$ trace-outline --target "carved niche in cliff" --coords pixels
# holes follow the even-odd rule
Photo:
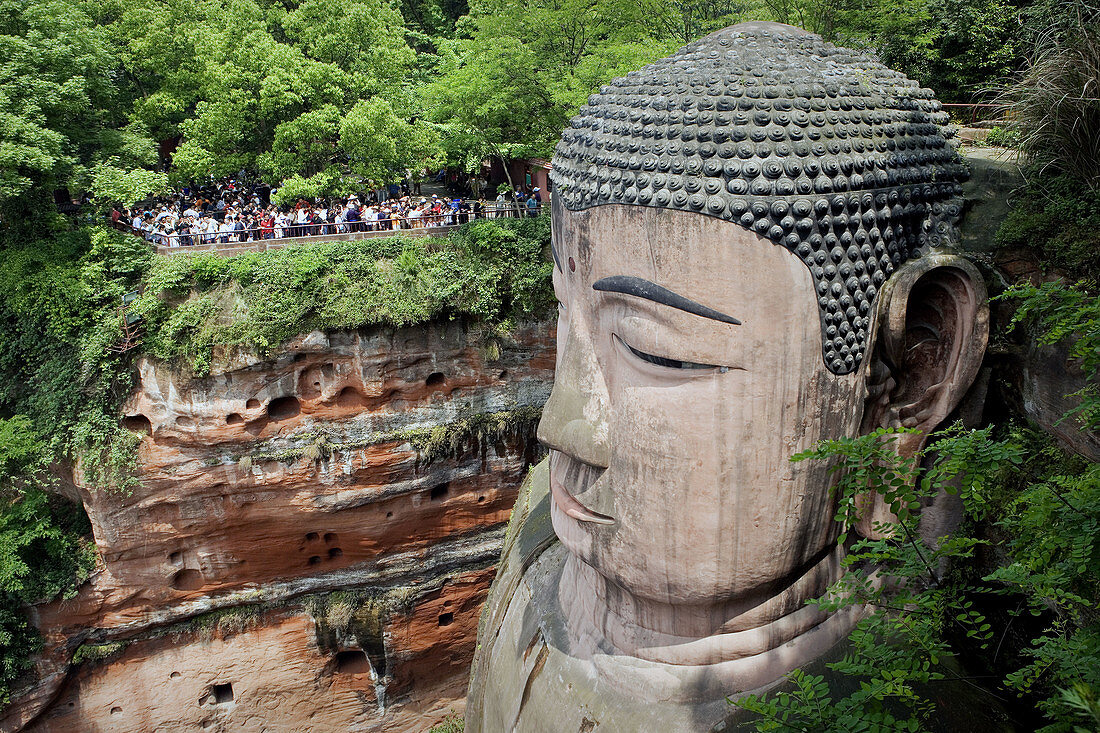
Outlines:
[[[482,620],[466,718],[468,731],[705,730],[725,717],[725,696],[763,688],[842,641],[859,617],[858,608],[831,614],[807,603],[839,578],[844,548],[837,540],[827,467],[788,460],[820,441],[902,424],[919,430],[897,444],[910,455],[958,403],[976,376],[989,331],[984,286],[973,265],[949,253],[965,172],[931,91],[859,53],[832,46],[799,29],[773,24],[745,24],[719,31],[605,87],[588,101],[563,135],[553,161],[554,286],[560,301],[555,384],[538,432],[551,457],[533,472],[516,508],[497,581]],[[874,503],[864,512],[864,531],[889,511]]]

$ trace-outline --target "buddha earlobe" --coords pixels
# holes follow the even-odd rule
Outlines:
[[[880,427],[907,427],[917,432],[899,435],[894,445],[901,456],[912,457],[961,401],[974,382],[983,361],[989,330],[989,311],[984,280],[972,263],[956,254],[932,254],[906,263],[887,283],[881,298],[873,360],[867,371],[867,391],[862,429],[865,433]],[[893,519],[882,501],[877,498],[864,504],[869,508],[858,526],[861,535],[872,536],[872,524]]]

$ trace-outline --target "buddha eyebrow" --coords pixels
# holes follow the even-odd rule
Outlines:
[[[595,291],[614,292],[630,295],[675,308],[696,315],[734,325],[742,325],[739,320],[689,299],[652,282],[638,277],[620,275],[602,278],[592,285]]]

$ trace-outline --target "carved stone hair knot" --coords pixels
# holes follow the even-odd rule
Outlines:
[[[587,100],[556,147],[551,176],[564,207],[577,211],[604,204],[640,205],[695,212],[736,222],[796,254],[810,270],[819,301],[825,365],[837,375],[855,372],[865,355],[875,299],[887,279],[907,259],[919,256],[921,249],[952,243],[960,210],[961,183],[968,175],[945,126],[949,118],[931,91],[864,54],[835,46],[797,28],[775,24],[750,23],[727,28],[686,46],[673,55],[613,81]]]

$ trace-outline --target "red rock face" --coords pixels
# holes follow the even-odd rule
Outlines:
[[[478,613],[492,577],[491,569],[456,575],[449,583],[419,600],[411,613],[395,613],[384,625],[390,663],[397,667],[397,676],[389,684],[379,685],[369,654],[354,643],[325,647],[317,645],[318,623],[299,603],[263,612],[257,617],[244,620],[238,632],[216,627],[133,642],[104,665],[85,665],[71,677],[52,706],[35,724],[32,730],[65,733],[82,730],[108,730],[117,733],[181,730],[241,731],[286,730],[423,731],[450,713],[464,710],[465,679],[472,656]]]
[[[549,324],[534,324],[493,342],[459,324],[306,336],[268,359],[236,354],[210,376],[196,379],[150,361],[139,362],[139,385],[124,407],[126,426],[146,434],[139,448],[141,486],[128,496],[82,490],[103,567],[75,600],[36,609],[48,646],[38,667],[40,682],[4,714],[2,728],[63,731],[208,729],[425,730],[462,699],[480,609],[518,485],[539,451],[533,436],[535,417],[553,382],[554,346]],[[126,648],[104,659],[70,668],[69,659],[80,644],[100,644],[126,642]],[[224,620],[248,618],[244,627]]]

